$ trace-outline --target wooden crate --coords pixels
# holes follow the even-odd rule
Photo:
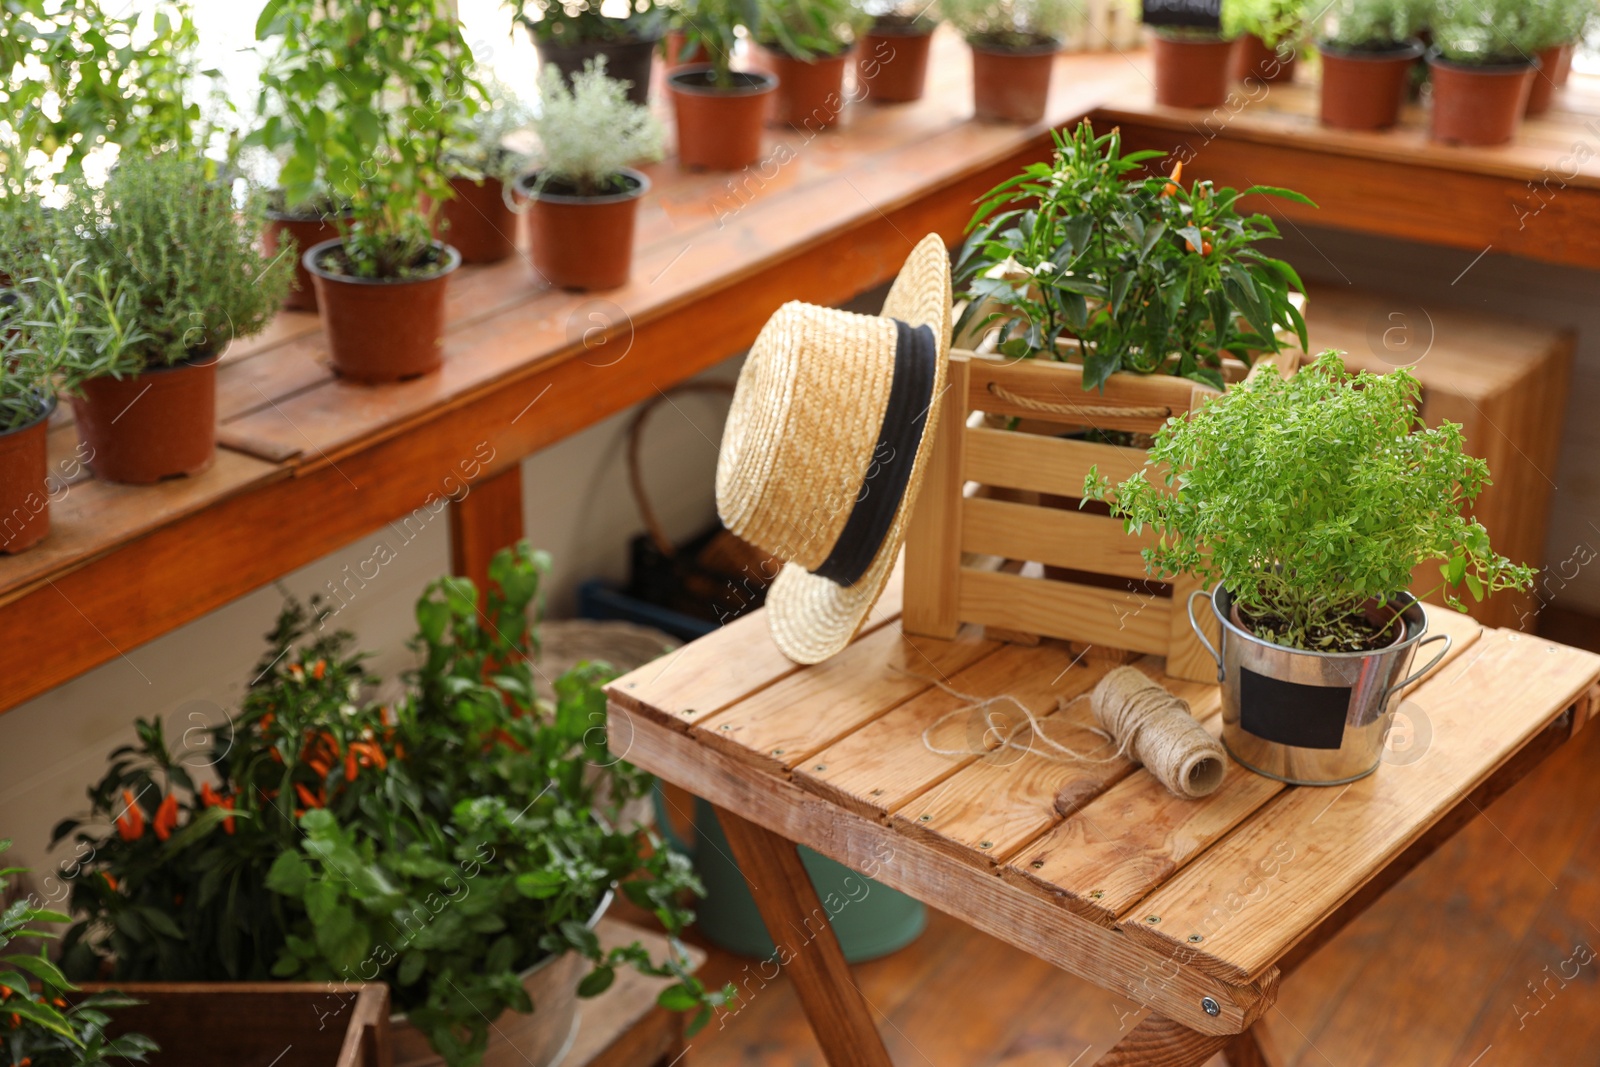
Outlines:
[[[1149,538],[1127,534],[1120,519],[1037,502],[1042,498],[1079,498],[1091,467],[1115,483],[1146,466],[1147,451],[1061,437],[1091,428],[1151,434],[1170,416],[1182,415],[1214,391],[1186,380],[1164,376],[1115,375],[1102,392],[1085,392],[1077,366],[1040,360],[1012,361],[959,350],[951,355],[950,385],[928,472],[907,534],[904,627],[908,633],[950,639],[964,622],[1110,648],[1166,656],[1171,676],[1215,682],[1216,666],[1192,632],[1184,605],[1197,582],[1184,576],[1171,582],[1171,595],[1148,592],[1142,552]],[[1034,562],[1087,575],[1085,580],[1062,580],[983,565],[978,557]],[[1027,420],[1015,429],[994,428],[973,413]]]

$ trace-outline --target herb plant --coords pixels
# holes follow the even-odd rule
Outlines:
[[[68,998],[79,991],[48,957],[43,944],[57,936],[40,924],[69,922],[71,917],[35,906],[30,899],[19,899],[0,910],[0,1062],[10,1067],[86,1067],[111,1062],[142,1062],[158,1048],[148,1037],[133,1032],[109,1039],[105,1031],[112,1019],[108,1013],[140,1002],[111,992]],[[0,868],[0,895],[4,895],[9,877],[25,872],[21,867]],[[23,944],[39,942],[38,953],[22,951]],[[0,840],[0,854],[10,848],[10,840]]]
[[[626,96],[626,83],[606,77],[604,56],[586,62],[584,70],[572,76],[570,88],[554,65],[544,68],[540,82],[542,113],[532,121],[541,143],[543,164],[536,189],[554,192],[569,191],[583,197],[626,191],[627,186],[620,175],[623,167],[636,161],[661,158],[663,133],[659,121],[643,106],[632,103]]]
[[[503,81],[491,76],[480,80],[485,89],[485,101],[475,112],[460,115],[447,143],[445,158],[452,177],[480,180],[490,178],[509,184],[528,163],[528,155],[509,147],[506,139],[530,126],[534,114]]]
[[[1319,17],[1321,39],[1327,46],[1346,51],[1386,51],[1411,40],[1426,18],[1425,0],[1331,0]]]
[[[1429,21],[1437,51],[1445,60],[1472,65],[1521,64],[1528,62],[1535,51],[1544,46],[1541,10],[1541,3],[1531,3],[1527,0],[1440,0],[1433,7]]]
[[[1250,34],[1260,38],[1267,47],[1275,49],[1282,41],[1296,47],[1304,34],[1307,15],[1307,0],[1224,0],[1221,7],[1223,34],[1229,37]]]
[[[939,10],[943,18],[956,28],[969,43],[1001,49],[1022,49],[1063,43],[1082,19],[1081,7],[1070,0],[939,0]]]
[[[654,37],[659,30],[661,16],[653,0],[630,0],[628,13],[622,18],[604,14],[599,0],[511,0],[515,20],[523,25],[536,42],[569,47],[587,43],[647,39]]]
[[[870,18],[872,27],[907,32],[923,33],[930,32],[938,25],[938,11],[931,5],[900,0],[866,0],[861,6]]]
[[[1105,500],[1134,532],[1151,526],[1160,540],[1143,554],[1151,574],[1165,578],[1191,572],[1209,586],[1215,580],[1231,594],[1247,624],[1263,639],[1292,648],[1325,652],[1359,651],[1388,644],[1399,610],[1375,627],[1362,610],[1372,600],[1386,606],[1411,585],[1418,565],[1439,560],[1440,585],[1446,604],[1465,611],[1458,592],[1462,585],[1475,600],[1503,589],[1528,588],[1536,572],[1493,553],[1487,532],[1466,511],[1489,481],[1487,462],[1464,453],[1461,426],[1448,422],[1426,429],[1417,414],[1420,386],[1408,372],[1350,374],[1331,350],[1289,378],[1260,373],[1158,431],[1149,464],[1168,466],[1163,490],[1142,470],[1114,489],[1093,470],[1086,480],[1085,499]]]
[[[549,699],[537,695],[531,616],[547,560],[524,545],[496,556],[485,601],[466,578],[433,582],[416,605],[418,666],[395,704],[378,705],[348,635],[321,631],[322,617],[292,603],[280,618],[240,711],[187,755],[205,770],[204,781],[170,751],[158,723],[139,724],[139,744],[113,752],[113,766],[90,794],[95,828],[65,821],[56,831],[93,845],[95,859],[74,882],[73,906],[84,917],[68,935],[67,963],[83,971],[113,956],[117,977],[387,981],[396,1003],[453,1067],[477,1063],[501,1010],[533,1011],[517,974],[548,956],[574,950],[595,964],[578,991],[591,996],[608,988],[619,965],[678,979],[667,1001],[696,1011],[699,1026],[731,993],[708,991],[685,969],[680,945],[657,964],[637,944],[603,952],[586,923],[613,884],[675,934],[690,917],[677,900],[697,885],[688,864],[636,826],[619,824],[623,805],[649,788],[650,778],[609,755],[604,742],[606,667],[583,663],[556,681]]]
[[[1054,161],[1032,165],[987,193],[969,225],[969,235],[955,266],[955,285],[969,301],[956,332],[999,325],[999,352],[1014,358],[1043,356],[1081,361],[1085,389],[1099,388],[1114,372],[1169,373],[1223,388],[1222,359],[1229,355],[1249,364],[1257,351],[1279,351],[1278,328],[1291,330],[1305,346],[1307,327],[1288,295],[1304,287],[1290,265],[1265,255],[1255,245],[1279,235],[1267,215],[1241,215],[1237,205],[1245,196],[1264,194],[1310,205],[1302,194],[1267,186],[1252,186],[1242,192],[1201,181],[1184,190],[1179,165],[1171,178],[1130,176],[1163,153],[1148,151],[1122,154],[1119,132],[1097,136],[1087,121],[1069,134],[1056,131]]]
[[[248,143],[286,152],[280,180],[288,204],[306,204],[324,195],[349,208],[348,218],[339,220],[344,248],[321,263],[322,268],[363,278],[398,279],[433,274],[443,263],[432,236],[440,205],[451,196],[444,159],[449,137],[481,102],[482,88],[468,73],[470,52],[447,0],[268,0],[256,25],[257,40],[278,45],[262,74],[258,112],[266,117]]]
[[[1582,41],[1600,12],[1594,0],[1539,0],[1531,9],[1532,26],[1530,32],[1536,50]]]
[[[703,49],[712,68],[712,82],[718,89],[736,88],[731,69],[732,58],[739,42],[741,28],[755,36],[760,24],[759,0],[678,0],[672,7],[670,18],[671,26],[684,34],[683,54],[692,55],[699,49]]]
[[[837,55],[850,47],[870,22],[870,18],[856,0],[760,0],[760,15],[756,24],[756,36],[763,46],[794,58],[808,61],[820,57]]]

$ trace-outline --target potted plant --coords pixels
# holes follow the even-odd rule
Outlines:
[[[920,100],[924,92],[931,41],[938,22],[927,7],[902,3],[886,4],[880,3],[866,8],[873,19],[864,34],[856,56],[857,93],[861,98],[878,103],[903,103]]]
[[[350,210],[339,222],[340,236],[303,250],[302,262],[311,274],[335,371],[353,381],[373,383],[413,377],[437,369],[442,359],[445,298],[449,276],[461,263],[457,250],[431,237],[440,207],[452,194],[443,163],[448,136],[481,99],[481,87],[464,71],[468,50],[457,20],[443,0],[349,0],[275,0],[264,9],[256,28],[259,41],[277,41],[277,53],[263,71],[260,113],[272,116],[251,136],[254,143],[286,152],[292,161],[280,178],[289,203],[306,203],[323,190]]]
[[[620,965],[678,979],[661,1003],[695,1011],[700,1026],[731,993],[709,992],[686,971],[678,944],[665,962],[653,963],[638,944],[602,950],[591,928],[612,892],[622,892],[675,933],[689,919],[677,896],[696,887],[687,864],[637,827],[615,821],[652,780],[606,753],[604,739],[606,668],[584,662],[555,681],[550,699],[535,693],[533,608],[547,560],[522,545],[495,557],[484,601],[466,578],[433,582],[416,605],[418,665],[397,702],[380,704],[348,636],[325,630],[325,615],[291,603],[283,612],[240,710],[185,754],[171,751],[159,722],[138,723],[138,743],[118,750],[106,777],[91,790],[92,823],[64,822],[56,830],[95,849],[72,880],[72,907],[81,917],[66,938],[69,973],[112,965],[116,977],[200,981],[273,977],[343,984],[385,980],[400,1013],[391,1028],[398,1061],[451,1064],[550,1062],[571,1030],[578,996],[607,989]]]
[[[1231,73],[1232,80],[1242,82],[1252,78],[1267,85],[1292,81],[1297,64],[1297,57],[1304,36],[1307,13],[1305,0],[1227,0],[1222,5],[1221,13],[1224,35],[1234,39]]]
[[[1537,59],[1531,58],[1542,42],[1535,6],[1520,0],[1442,0],[1434,8],[1429,22],[1434,44],[1428,58],[1432,78],[1433,98],[1430,134],[1433,140],[1451,144],[1492,145],[1511,141],[1520,125],[1537,71]]]
[[[778,79],[772,122],[815,132],[836,125],[844,107],[844,71],[857,38],[870,20],[855,0],[763,0],[755,32],[765,63]]]
[[[1065,38],[1082,15],[1072,0],[939,0],[942,16],[962,34],[973,51],[974,112],[979,121],[1031,124],[1042,120],[1048,103],[1051,74]]]
[[[615,77],[628,83],[629,100],[640,105],[647,105],[652,71],[652,57],[662,34],[662,15],[651,0],[633,0],[626,6],[627,14],[619,18],[604,14],[599,0],[514,0],[515,19],[525,27],[543,64],[556,67],[569,79],[583,70],[588,61],[603,57]]]
[[[1468,515],[1471,504],[1490,477],[1485,461],[1466,455],[1460,425],[1425,428],[1417,414],[1421,387],[1408,372],[1349,375],[1337,353],[1329,351],[1291,377],[1261,373],[1159,431],[1149,462],[1167,465],[1160,485],[1142,470],[1113,489],[1093,470],[1085,481],[1085,498],[1104,501],[1135,531],[1148,527],[1160,538],[1143,554],[1152,575],[1197,574],[1211,589],[1210,598],[1222,635],[1220,652],[1212,649],[1224,688],[1223,740],[1235,758],[1253,769],[1298,784],[1341,784],[1376,770],[1393,708],[1402,689],[1442,660],[1443,650],[1419,671],[1407,675],[1417,647],[1449,638],[1426,638],[1427,618],[1409,588],[1414,574],[1437,573],[1422,583],[1461,611],[1460,587],[1477,599],[1503,589],[1528,588],[1536,572],[1493,553],[1486,530]]]
[[[318,312],[318,305],[312,276],[301,261],[304,252],[311,247],[338,238],[340,221],[348,221],[349,213],[326,195],[318,195],[303,203],[290,204],[282,190],[278,189],[268,195],[262,239],[264,252],[270,259],[284,253],[292,260],[294,267],[290,285],[282,305],[284,310]]]
[[[1425,48],[1416,35],[1422,16],[1420,0],[1333,0],[1321,20],[1317,44],[1322,62],[1320,110],[1322,124],[1335,128],[1357,130],[1385,129],[1396,124],[1409,87],[1410,72]]]
[[[268,260],[257,243],[265,215],[259,193],[235,204],[231,183],[217,182],[206,162],[175,151],[120,161],[100,191],[77,182],[46,240],[36,247],[0,251],[10,277],[36,279],[25,295],[18,342],[24,349],[47,354],[72,397],[76,425],[96,477],[113,482],[147,483],[204,470],[214,459],[216,363],[222,351],[234,338],[251,336],[268,324],[289,284],[292,262],[286,255]]]
[[[540,168],[517,179],[516,189],[529,203],[531,261],[536,276],[554,287],[577,290],[614,289],[627,283],[631,270],[638,203],[651,186],[648,177],[626,164],[661,158],[662,128],[649,110],[628,100],[622,84],[606,76],[603,58],[572,78],[570,90],[560,74],[547,70],[541,78],[542,113],[532,121],[541,143]]]
[[[768,73],[732,70],[731,64],[740,29],[750,30],[759,16],[742,0],[683,0],[674,15],[684,34],[681,49],[693,53],[697,48],[705,53],[707,62],[683,65],[668,74],[667,85],[675,116],[679,164],[692,169],[739,170],[761,159],[762,131],[771,96],[777,91],[777,79]]]
[[[1550,108],[1555,90],[1565,85],[1577,43],[1583,40],[1596,16],[1596,6],[1593,0],[1548,0],[1533,7],[1531,14],[1535,21],[1536,57],[1540,67],[1533,80],[1525,115],[1532,116],[1543,114]]]
[[[1186,26],[1151,26],[1149,40],[1154,69],[1156,103],[1163,106],[1200,109],[1221,107],[1227,101],[1234,54],[1234,42],[1220,31]]]
[[[509,87],[495,78],[487,78],[485,104],[471,115],[464,115],[446,146],[446,164],[453,196],[442,207],[442,234],[460,253],[464,264],[484,264],[498,262],[515,254],[517,217],[510,197],[510,186],[527,164],[527,156],[507,145],[507,137],[529,126],[532,114]]]
[[[148,1054],[158,1051],[156,1044],[138,1032],[108,1037],[112,1011],[139,1003],[112,991],[83,996],[50,959],[42,944],[58,936],[44,924],[70,922],[70,917],[36,905],[30,895],[0,910],[0,1055],[8,1065],[47,1067],[89,1067],[115,1061],[145,1062]],[[26,872],[21,867],[0,868],[0,899],[8,895],[10,877]],[[39,952],[22,951],[23,945],[39,942]],[[11,846],[10,840],[0,840],[0,855]]]

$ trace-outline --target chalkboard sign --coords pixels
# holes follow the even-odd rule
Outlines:
[[[1286,681],[1262,675],[1247,668],[1240,668],[1241,686],[1241,726],[1244,731],[1269,741],[1302,748],[1335,750],[1341,747],[1352,690],[1348,687],[1324,687]]]
[[[1217,31],[1221,28],[1221,0],[1142,0],[1142,22],[1154,26],[1179,27]]]

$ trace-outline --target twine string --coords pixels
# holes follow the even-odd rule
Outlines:
[[[1138,418],[1166,419],[1172,415],[1172,408],[1164,406],[1123,406],[1064,403],[1038,400],[1014,393],[997,382],[990,382],[987,389],[991,394],[1006,402],[1029,411],[1059,415],[1079,419]]]

